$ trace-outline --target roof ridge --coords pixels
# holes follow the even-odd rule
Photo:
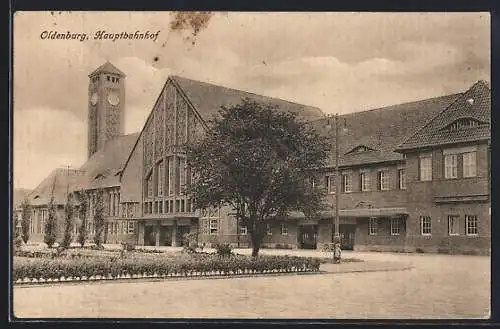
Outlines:
[[[178,78],[188,80],[199,83],[201,83],[221,88],[221,87],[230,90],[247,93],[255,96],[268,98],[277,100],[300,106],[306,106],[320,110],[322,114],[326,116],[326,114],[321,108],[317,106],[300,103],[284,99],[273,96],[268,96],[260,94],[256,92],[248,91],[249,90],[238,89],[220,84],[218,84],[211,82],[202,81],[184,77],[177,75],[173,74],[169,76],[175,78],[173,79]]]
[[[376,108],[347,113],[339,115],[340,117],[350,115],[354,115],[358,113],[364,113],[373,111],[384,110],[388,110],[393,107],[407,105],[416,103],[425,102],[431,101],[443,98],[452,97],[458,97],[463,94],[464,94],[464,92],[460,92],[458,93],[449,94],[428,98],[424,98],[417,100],[400,103],[395,104]],[[322,119],[317,119],[320,120]]]

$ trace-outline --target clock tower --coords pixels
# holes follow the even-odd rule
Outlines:
[[[89,158],[104,146],[106,142],[124,134],[125,84],[125,74],[109,62],[107,62],[89,74],[88,103],[88,156]]]

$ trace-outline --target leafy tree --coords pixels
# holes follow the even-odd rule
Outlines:
[[[77,237],[79,244],[83,247],[88,236],[87,227],[87,219],[88,197],[84,190],[77,194],[78,199],[79,203],[79,210],[78,208],[79,217],[81,220],[80,225],[78,231],[78,237]]]
[[[30,225],[32,212],[32,208],[30,204],[28,199],[25,199],[21,205],[22,217],[21,225],[22,229],[22,238],[25,244],[26,243],[27,243],[29,239],[30,235]],[[17,226],[17,221],[16,224]]]
[[[103,243],[103,235],[105,223],[104,220],[104,207],[103,192],[101,189],[97,191],[96,195],[94,218],[94,223],[96,232],[93,239],[95,244],[99,247],[101,247]]]
[[[65,249],[69,248],[72,240],[73,222],[74,207],[73,200],[73,196],[70,192],[67,197],[67,201],[65,207],[65,220],[64,233],[63,240],[61,244],[61,246]]]
[[[218,116],[209,122],[210,130],[201,141],[186,146],[187,162],[195,174],[195,179],[187,189],[197,209],[204,209],[226,205],[232,207],[239,222],[247,227],[253,248],[252,255],[257,256],[263,239],[266,233],[266,224],[273,220],[285,218],[290,211],[302,211],[308,217],[315,215],[323,206],[324,189],[316,188],[310,182],[318,178],[318,169],[325,165],[328,147],[326,139],[320,136],[308,125],[289,112],[278,111],[274,108],[245,99],[240,104],[230,108],[222,107]]]
[[[48,246],[50,249],[56,241],[57,237],[57,220],[56,207],[54,203],[54,197],[52,196],[49,203],[48,208],[48,217],[44,228],[45,230],[44,241]]]
[[[19,213],[15,212],[14,211],[13,216],[12,235],[14,252],[15,252],[20,249],[23,243],[22,230],[17,226],[18,224],[18,219]]]

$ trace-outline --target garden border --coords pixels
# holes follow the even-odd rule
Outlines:
[[[17,281],[12,283],[14,287],[24,288],[45,286],[66,285],[91,284],[118,283],[125,283],[133,281],[150,282],[175,281],[194,280],[234,279],[243,278],[266,277],[273,277],[299,275],[333,274],[334,273],[322,270],[317,271],[302,271],[280,272],[255,273],[253,274],[244,273],[232,274],[217,274],[185,275],[179,274],[171,276],[167,276],[161,277],[148,275],[140,276],[109,278],[111,277],[101,278],[93,278],[62,280],[59,279],[33,282],[33,280],[29,281]]]

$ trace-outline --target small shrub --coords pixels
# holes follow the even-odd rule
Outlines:
[[[228,257],[234,255],[231,245],[227,243],[223,244],[217,244],[215,250],[216,248],[216,254],[220,256],[221,257]]]
[[[24,242],[23,237],[21,234],[17,234],[17,235],[14,242],[15,246],[17,249],[21,248]]]
[[[132,251],[134,251],[136,248],[135,244],[130,242],[122,242],[121,245],[122,245],[122,249],[129,252]]]
[[[421,248],[416,248],[415,252],[416,250],[416,253],[425,253],[425,251]]]

